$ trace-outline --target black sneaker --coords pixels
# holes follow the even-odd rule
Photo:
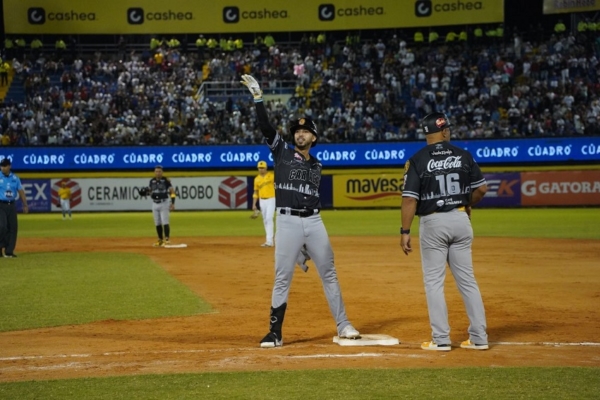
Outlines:
[[[271,348],[278,347],[282,346],[283,341],[282,338],[278,338],[276,333],[272,332],[270,332],[261,340],[260,345],[261,348]]]
[[[18,257],[14,254],[5,254],[4,257],[7,258],[16,258]]]

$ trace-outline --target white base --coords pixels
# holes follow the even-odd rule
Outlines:
[[[356,339],[339,338],[339,336],[333,336],[333,342],[338,344],[341,346],[362,346],[383,345],[385,346],[396,345],[400,343],[399,339],[383,334],[361,334],[360,338]]]
[[[187,244],[170,244],[163,247],[168,248],[186,248],[187,246]]]

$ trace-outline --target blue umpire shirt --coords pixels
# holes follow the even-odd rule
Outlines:
[[[0,172],[0,201],[9,202],[16,201],[19,197],[18,191],[23,189],[23,187],[20,180],[14,173],[10,172],[11,173],[7,176]]]

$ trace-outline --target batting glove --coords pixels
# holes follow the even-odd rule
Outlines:
[[[243,85],[247,87],[250,92],[253,96],[255,102],[262,101],[262,92],[258,83],[251,75],[242,75],[242,81],[240,81]]]

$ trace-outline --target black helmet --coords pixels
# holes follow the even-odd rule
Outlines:
[[[422,127],[425,134],[432,134],[443,130],[450,127],[451,123],[445,113],[435,112],[427,115],[423,118],[422,123]]]
[[[311,132],[317,139],[312,144],[313,149],[316,145],[318,140],[318,133],[316,123],[311,119],[307,117],[303,117],[296,120],[293,120],[290,126],[289,130],[292,135],[299,129],[305,129]]]

